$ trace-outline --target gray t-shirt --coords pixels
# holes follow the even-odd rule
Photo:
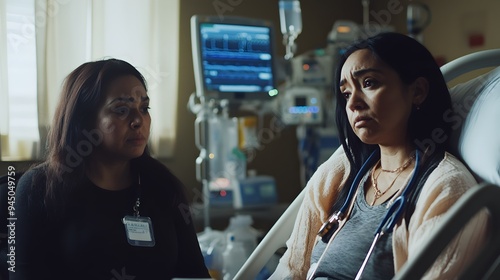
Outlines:
[[[357,196],[349,219],[331,243],[316,272],[314,279],[354,279],[363,262],[366,255],[373,241],[375,232],[383,218],[387,212],[387,202],[380,205],[371,206],[365,201],[364,186],[369,176],[370,172],[368,172],[360,183],[359,192]],[[394,269],[392,243],[392,233],[384,235],[379,239],[362,275],[362,279],[391,279],[394,275]],[[311,269],[315,267],[327,244],[320,240],[314,247],[311,258]]]

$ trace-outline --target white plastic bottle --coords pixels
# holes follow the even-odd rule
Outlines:
[[[247,254],[241,242],[235,240],[235,236],[232,233],[228,234],[228,238],[227,242],[226,249],[223,254],[223,280],[232,280],[235,276],[247,259]]]
[[[211,229],[210,227],[206,227],[204,231],[198,234],[198,239],[205,263],[208,269],[210,275],[212,279],[218,280],[222,280],[223,260],[223,253],[226,247],[226,235],[224,232]]]
[[[236,241],[241,243],[245,250],[247,255],[245,256],[248,258],[252,252],[253,252],[257,245],[257,239],[259,234],[257,230],[251,226],[253,222],[252,216],[248,215],[237,215],[230,218],[229,226],[226,231],[227,235],[233,235]]]

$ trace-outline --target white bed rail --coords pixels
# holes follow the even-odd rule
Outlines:
[[[490,67],[500,66],[500,49],[492,49],[490,50],[486,50],[480,51],[463,56],[449,62],[442,66],[441,70],[446,81],[448,82],[463,74],[467,73],[474,70]]]

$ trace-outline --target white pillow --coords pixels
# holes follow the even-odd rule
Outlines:
[[[451,152],[458,152],[458,156],[462,158],[469,167],[473,173],[481,179],[495,184],[500,185],[500,67],[498,67],[487,73],[461,84],[457,85],[450,90],[452,101],[455,111],[453,115],[449,115],[448,118],[452,123],[452,130],[451,141],[456,150]]]

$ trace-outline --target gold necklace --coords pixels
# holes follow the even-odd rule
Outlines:
[[[407,160],[406,162],[405,162],[399,167],[393,170],[389,170],[381,168],[381,169],[383,172],[394,173],[402,172],[404,170],[409,166],[415,157],[415,153],[413,153]]]
[[[379,172],[377,176],[375,176],[375,170],[377,169],[381,162],[380,158],[377,163],[373,168],[371,172],[371,178],[372,184],[374,188],[374,198],[371,204],[371,206],[373,206],[377,200],[389,191],[392,187],[397,179],[402,173],[402,172],[410,165],[405,163],[404,165],[407,165],[403,168],[398,168],[401,169],[397,171],[397,174],[393,180],[387,188],[382,192],[378,187],[378,186],[377,182],[378,178],[383,171],[383,169]],[[412,157],[410,157],[411,161]]]

